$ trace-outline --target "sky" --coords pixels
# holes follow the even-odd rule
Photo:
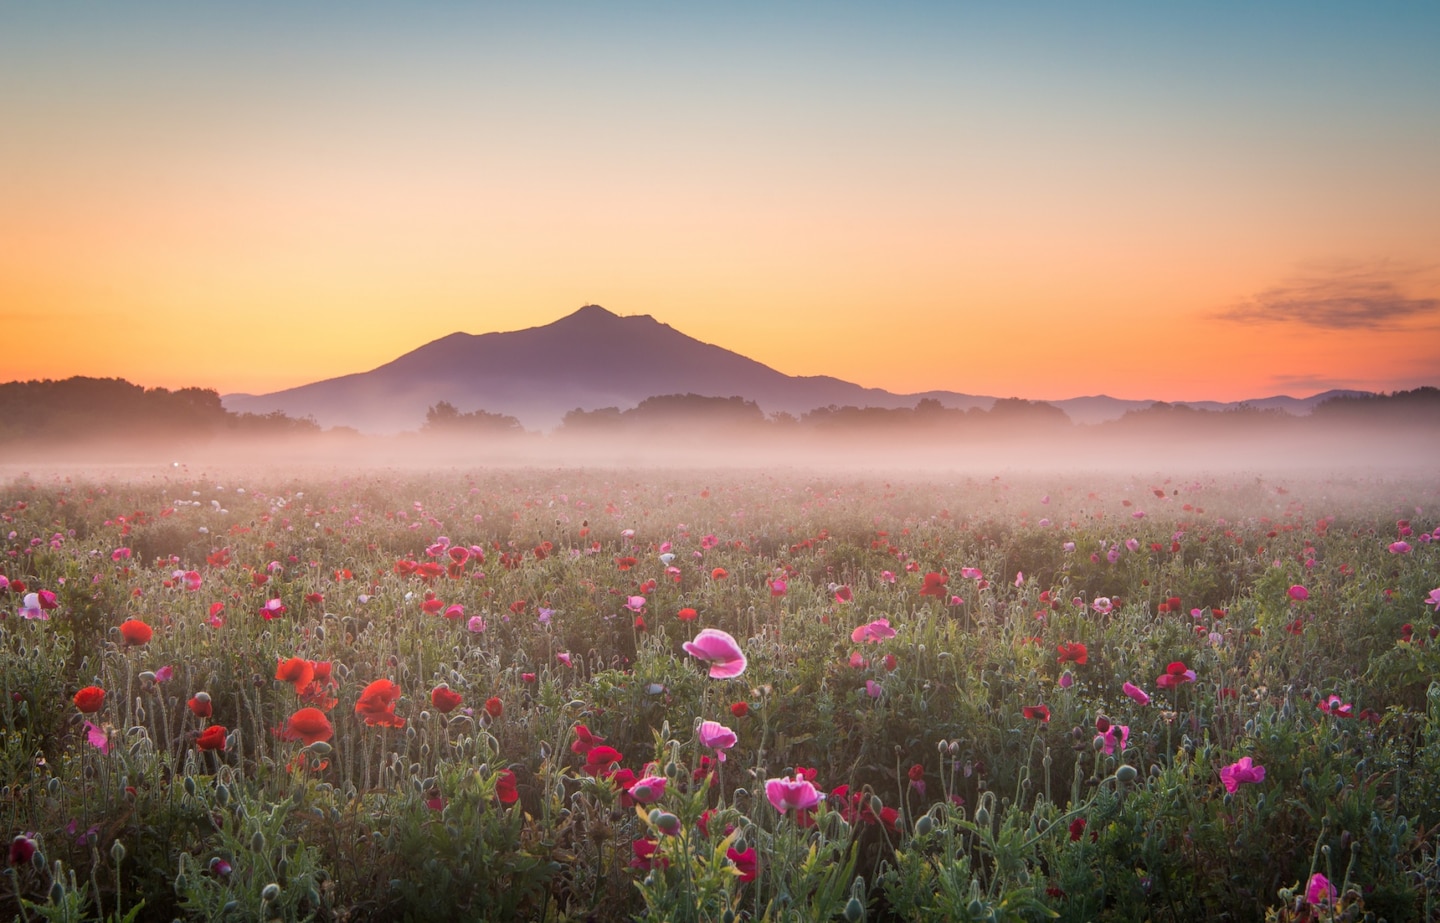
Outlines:
[[[594,302],[620,315],[643,314],[793,375],[825,374],[902,393],[935,389],[1042,400],[1096,394],[1167,401],[1309,395],[1335,387],[1385,391],[1440,384],[1440,3],[971,3],[162,3],[0,2],[0,380],[90,376],[260,394],[375,367],[447,333],[513,330],[546,324]]]

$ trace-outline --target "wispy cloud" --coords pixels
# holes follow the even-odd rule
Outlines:
[[[1410,321],[1440,321],[1440,298],[1409,296],[1401,287],[1422,274],[1421,269],[1381,261],[1370,263],[1346,263],[1314,268],[1212,315],[1217,319],[1241,323],[1299,324],[1320,329],[1381,331],[1397,329]]]

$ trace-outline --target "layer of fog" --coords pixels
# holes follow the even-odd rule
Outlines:
[[[329,432],[290,439],[182,441],[92,441],[43,446],[12,443],[0,446],[0,479],[67,473],[101,477],[149,477],[167,469],[323,474],[372,469],[418,470],[525,469],[724,469],[871,473],[895,475],[937,476],[1032,472],[1119,474],[1255,473],[1268,474],[1361,471],[1377,476],[1424,477],[1440,474],[1440,432],[1424,427],[1391,427],[1356,423],[1315,428],[1235,433],[1123,433],[1098,427],[1074,427],[1045,432],[993,433],[972,440],[903,438],[865,431],[752,436],[742,431],[717,432],[679,428],[648,433],[525,435],[501,438],[423,434],[367,436],[349,432]]]

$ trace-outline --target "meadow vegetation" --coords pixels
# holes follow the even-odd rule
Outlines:
[[[885,475],[788,471],[546,469],[223,474],[178,467],[126,479],[15,475],[0,489],[0,828],[11,839],[0,898],[3,919],[386,920],[1440,920],[1440,650],[1440,482],[1361,473],[1292,475]]]

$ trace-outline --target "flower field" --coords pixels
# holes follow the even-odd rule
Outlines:
[[[178,469],[120,480],[16,476],[0,487],[1,824],[10,838],[0,918],[30,920],[1341,920],[1440,920],[1440,482],[1363,476],[941,476],[743,471],[529,470],[219,476]]]

